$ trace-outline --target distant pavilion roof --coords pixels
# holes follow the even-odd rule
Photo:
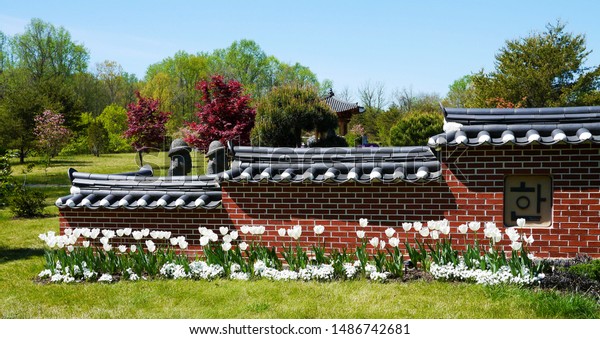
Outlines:
[[[571,144],[586,142],[600,143],[600,106],[586,106],[584,107],[526,108],[508,109],[500,109],[442,108],[445,116],[444,133],[431,137],[428,142],[429,147],[452,146],[476,146],[484,144],[499,145],[509,144],[526,145],[535,142],[548,145],[561,142]]]
[[[337,113],[341,113],[355,111],[355,113],[362,113],[365,111],[364,107],[358,105],[358,103],[351,103],[343,101],[339,99],[335,98],[334,94],[331,89],[329,93],[325,100],[325,101],[330,108]]]

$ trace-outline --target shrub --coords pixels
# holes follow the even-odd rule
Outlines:
[[[12,176],[11,177],[12,169],[9,160],[9,155],[2,155],[0,158],[0,206],[4,206],[10,193],[13,189],[14,183]]]
[[[432,112],[414,112],[406,115],[395,125],[390,129],[390,142],[392,146],[403,146],[426,145],[429,138],[434,135],[441,133],[443,130],[443,118],[441,114]]]
[[[571,266],[568,270],[571,273],[575,274],[591,279],[595,280],[600,282],[600,260],[593,260],[588,263],[584,263]]]
[[[10,196],[9,201],[9,207],[11,211],[15,216],[27,218],[40,217],[44,215],[45,202],[46,196],[43,192],[37,191],[26,186],[22,186],[22,187],[15,189]]]

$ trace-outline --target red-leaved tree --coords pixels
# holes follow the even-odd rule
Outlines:
[[[223,143],[232,140],[240,144],[248,144],[250,139],[250,132],[253,127],[256,113],[254,108],[250,106],[250,95],[244,95],[242,85],[234,80],[225,81],[221,75],[213,75],[210,82],[204,80],[198,83],[196,87],[202,94],[202,102],[196,105],[199,110],[196,114],[199,121],[186,123],[187,127],[184,130],[184,140],[189,144],[199,149],[206,150],[212,141],[218,140]]]
[[[160,148],[166,133],[166,124],[170,118],[171,112],[163,112],[159,110],[159,100],[148,97],[142,97],[138,90],[136,91],[137,103],[131,103],[128,105],[127,118],[128,129],[124,132],[125,137],[129,138],[133,147],[135,148],[139,155],[141,167],[142,163],[142,152],[147,151],[151,148]]]

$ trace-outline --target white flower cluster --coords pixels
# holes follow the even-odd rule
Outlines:
[[[98,280],[98,282],[112,282],[113,280],[113,279],[112,275],[108,274],[102,274],[102,275]]]
[[[358,269],[354,264],[348,263],[344,263],[343,265],[343,269],[346,277],[347,279],[351,279],[355,278],[359,270]],[[359,265],[361,264],[359,263],[358,263]]]
[[[332,265],[326,264],[321,264],[317,266],[315,265],[307,265],[307,268],[299,270],[299,275],[301,279],[307,281],[311,280],[324,281],[328,281],[334,279],[334,269]]]
[[[451,263],[444,265],[439,265],[432,263],[430,268],[430,272],[436,279],[473,281],[479,284],[488,285],[507,284],[528,285],[544,278],[543,274],[532,278],[528,269],[524,267],[523,276],[516,276],[512,274],[510,268],[507,266],[502,266],[496,273],[489,270],[474,269],[470,269],[461,261],[458,265],[454,265]]]
[[[54,270],[46,269],[42,271],[38,274],[38,278],[45,279],[49,278],[51,282],[60,283],[64,282],[65,283],[78,282],[92,280],[96,278],[99,273],[92,271],[87,268],[87,264],[83,261],[81,269],[78,265],[73,267],[73,275],[67,268],[63,269],[63,268],[60,262],[57,262]]]
[[[159,271],[161,275],[167,278],[176,279],[183,279],[188,277],[188,275],[185,271],[185,269],[183,265],[181,265],[173,263],[166,263],[161,267],[160,271]]]
[[[240,271],[241,268],[239,264],[232,264],[230,268],[230,274],[229,278],[233,280],[242,280],[246,281],[250,279],[250,275],[251,274]]]
[[[189,277],[194,279],[211,280],[224,276],[224,269],[219,265],[215,265],[213,264],[209,265],[202,261],[195,261],[190,263],[189,268],[190,272],[189,273]]]
[[[294,271],[288,270],[278,270],[274,268],[268,267],[262,260],[257,260],[254,264],[254,272],[257,277],[262,277],[270,280],[279,281],[283,281],[298,280],[298,273]]]

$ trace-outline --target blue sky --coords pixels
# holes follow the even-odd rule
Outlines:
[[[545,1],[338,1],[177,1],[124,1],[16,1],[0,0],[0,31],[10,35],[21,33],[31,18],[39,18],[68,30],[74,40],[85,45],[90,53],[90,66],[107,59],[117,61],[128,72],[143,78],[147,67],[182,50],[193,53],[228,47],[234,40],[251,39],[257,42],[265,52],[289,63],[298,62],[310,68],[321,79],[332,79],[337,90],[347,87],[357,99],[356,89],[368,82],[384,84],[388,95],[395,89],[410,88],[415,94],[420,92],[446,94],[449,85],[461,76],[483,69],[490,71],[494,66],[494,56],[507,40],[526,36],[532,32],[545,30],[545,25],[559,19],[567,24],[567,31],[586,35],[588,49],[594,50],[588,59],[587,66],[600,65],[600,2],[591,0]]]

